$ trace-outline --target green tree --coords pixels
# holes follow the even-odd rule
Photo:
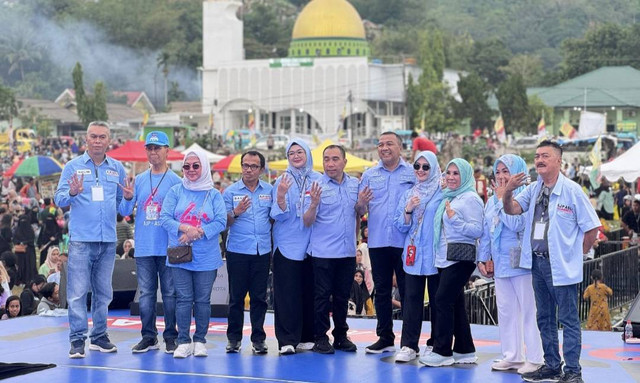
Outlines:
[[[106,121],[108,120],[108,117],[106,105],[106,101],[107,99],[105,86],[103,82],[97,82],[94,86],[93,105],[93,120]]]
[[[40,45],[36,42],[32,31],[22,27],[18,30],[14,30],[0,38],[0,54],[5,57],[9,65],[8,70],[8,76],[16,72],[20,75],[19,80],[24,80],[25,76],[25,66],[36,62],[42,58]]]
[[[530,86],[539,85],[543,75],[543,66],[540,57],[536,55],[519,54],[511,58],[508,65],[500,68],[504,72],[508,75],[520,75],[523,79],[525,86],[529,87]]]
[[[491,122],[492,112],[487,102],[489,94],[489,85],[477,74],[472,72],[465,77],[461,78],[458,84],[458,92],[463,101],[458,104],[457,111],[458,118],[470,118],[470,125],[472,130],[478,128],[482,129],[491,126]]]
[[[84,87],[83,76],[83,72],[81,64],[77,62],[73,70],[72,75],[74,90],[75,94],[76,108],[77,113],[81,121],[86,125],[92,121],[91,116],[91,107],[88,102]]]
[[[13,91],[9,88],[4,86],[0,82],[0,120],[7,120],[11,121],[13,117],[18,116],[20,104],[17,100]]]
[[[475,42],[472,54],[469,60],[470,68],[486,80],[488,84],[495,88],[504,80],[506,76],[499,68],[508,65],[511,53],[503,42],[498,39],[492,39],[490,40]]]
[[[528,100],[526,93],[526,89],[522,77],[518,74],[507,78],[499,87],[496,95],[498,100],[499,106],[504,122],[506,131],[512,133],[516,131],[530,131],[529,111]]]
[[[277,12],[277,8],[258,3],[253,5],[250,9],[244,16],[244,31],[246,58],[257,58],[283,57],[287,55],[292,26],[292,22],[291,18],[283,18]]]
[[[43,115],[39,113],[38,109],[32,107],[27,110],[20,110],[19,118],[21,122],[21,126],[25,128],[31,127],[35,130],[38,135],[44,138],[48,137],[51,133],[53,131],[53,127],[50,121],[46,120]]]
[[[533,95],[528,97],[529,114],[528,119],[528,125],[529,129],[525,133],[532,134],[537,134],[537,127],[540,120],[543,116],[545,118],[545,122],[547,126],[547,131],[551,134],[551,128],[553,121],[550,119],[553,115],[553,108],[548,106],[536,95]]]
[[[171,80],[170,84],[170,88],[168,94],[168,96],[169,102],[180,101],[186,100],[186,94],[181,89],[180,91],[179,83]]]

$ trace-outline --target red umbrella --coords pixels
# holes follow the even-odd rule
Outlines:
[[[212,170],[217,171],[227,171],[232,161],[236,155],[237,154],[230,154],[224,158],[213,165]]]
[[[8,176],[9,177],[13,176],[13,175],[19,166],[21,165],[24,160],[25,159],[19,159],[17,162],[13,163],[13,164],[5,173],[4,171],[4,176]]]
[[[140,141],[127,141],[124,145],[116,149],[106,152],[109,156],[120,161],[139,162],[147,162],[148,160],[146,155],[146,151],[144,147],[144,142]],[[181,153],[170,149],[167,158],[168,161],[181,161],[185,156]]]

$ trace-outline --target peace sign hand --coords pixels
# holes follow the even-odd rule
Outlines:
[[[83,192],[84,188],[83,182],[84,180],[84,174],[82,174],[79,179],[76,173],[74,173],[71,178],[67,181],[69,185],[69,195],[71,196],[75,196]]]
[[[118,186],[122,189],[123,193],[123,197],[127,200],[131,200],[133,198],[134,194],[135,178],[130,178],[132,179],[125,179],[125,184],[124,186],[118,183]]]

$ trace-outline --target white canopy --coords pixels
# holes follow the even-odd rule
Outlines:
[[[601,165],[600,170],[601,175],[610,181],[615,182],[621,177],[628,182],[634,182],[640,175],[640,141],[624,153],[610,162],[604,163]]]
[[[190,147],[180,152],[185,155],[189,152],[196,150],[202,151],[207,154],[206,155],[211,165],[212,164],[217,163],[217,162],[226,157],[227,156],[225,156],[210,152],[204,149],[199,145],[197,143],[193,143]]]

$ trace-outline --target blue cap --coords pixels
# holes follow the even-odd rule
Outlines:
[[[169,144],[169,140],[168,137],[164,132],[158,131],[153,131],[148,133],[146,137],[145,146],[150,145],[167,146],[168,148]]]

